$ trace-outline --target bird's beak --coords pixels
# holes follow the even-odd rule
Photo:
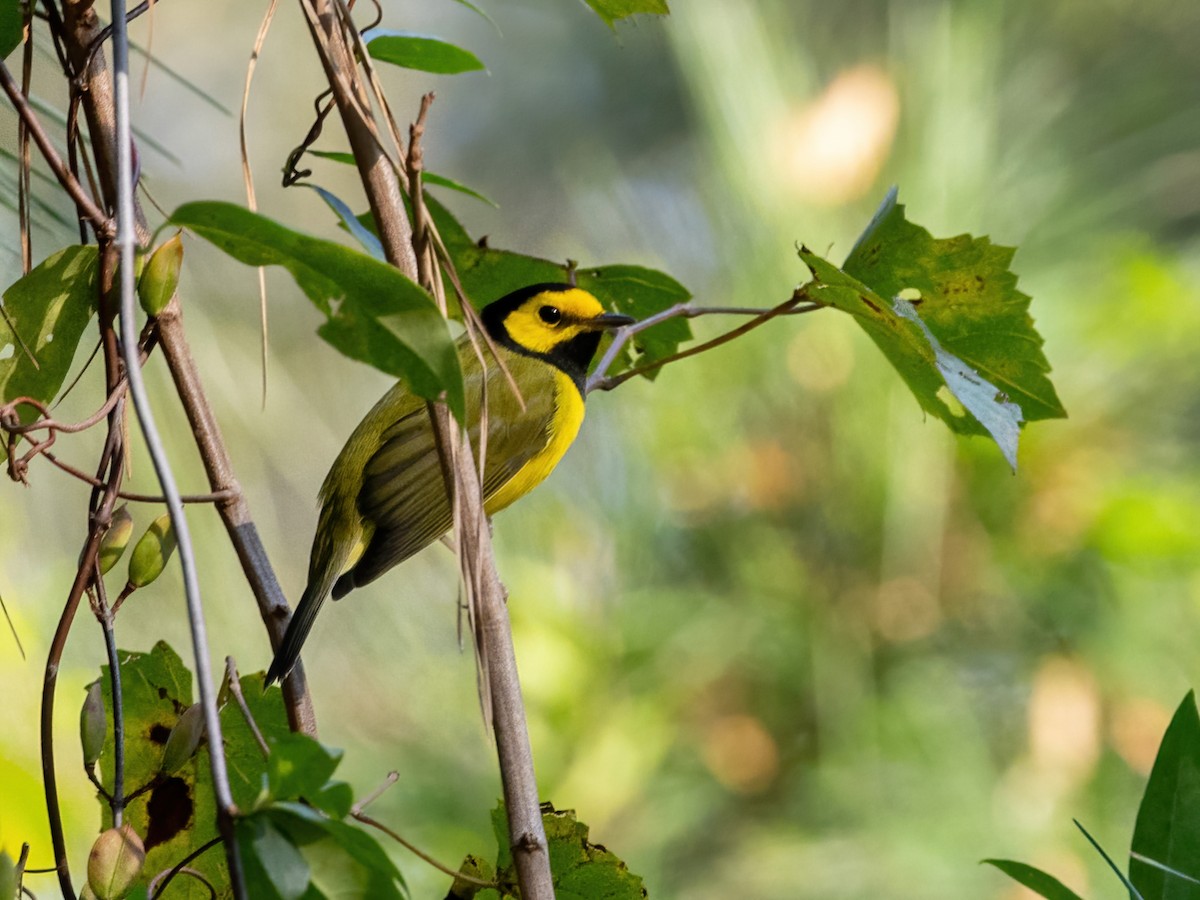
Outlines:
[[[634,324],[636,320],[632,317],[624,315],[612,313],[604,313],[589,320],[587,324],[590,328],[598,330],[612,330]]]

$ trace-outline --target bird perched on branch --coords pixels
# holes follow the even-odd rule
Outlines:
[[[630,317],[605,312],[598,300],[587,292],[566,284],[537,284],[509,294],[483,308],[480,319],[520,392],[518,399],[501,368],[483,348],[486,371],[465,334],[457,346],[466,388],[468,428],[473,449],[480,446],[482,395],[487,396],[487,428],[482,491],[485,512],[490,516],[529,492],[549,475],[574,440],[584,416],[584,380],[604,331],[634,323]],[[327,595],[336,599],[370,582],[451,530],[453,520],[427,403],[399,383],[387,392],[355,429],[327,475],[320,492],[321,510],[312,548],[307,585],[266,677],[268,684],[285,676],[292,667]]]

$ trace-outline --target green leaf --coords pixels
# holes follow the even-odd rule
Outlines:
[[[98,285],[98,252],[95,246],[71,246],[53,254],[6,290],[0,308],[0,403],[6,403],[17,397],[28,396],[48,405],[62,386],[82,335],[96,308]],[[22,408],[22,422],[31,421],[36,415],[31,409]]]
[[[436,38],[401,31],[373,30],[367,41],[368,52],[373,59],[403,67],[438,74],[456,74],[464,72],[484,70],[485,66],[474,54],[462,48]]]
[[[386,257],[378,236],[358,219],[345,202],[327,190],[311,183],[307,183],[303,185],[316,191],[326,203],[339,217],[341,223],[345,228],[373,258],[386,262]]]
[[[340,781],[330,781],[316,793],[306,797],[314,806],[333,818],[338,819],[344,819],[349,814],[354,802],[352,788],[348,783]]]
[[[1015,289],[1016,277],[1006,268],[1014,251],[966,236],[936,241],[924,230],[905,221],[893,189],[841,270],[803,247],[799,253],[814,278],[803,290],[808,298],[852,314],[905,380],[923,409],[943,420],[955,433],[991,435],[1015,470],[1019,429],[1025,421],[1066,415],[1046,374],[1049,367],[1028,313],[1029,298]]]
[[[498,25],[490,15],[480,7],[468,0],[455,0],[461,5],[471,10],[484,19],[496,30],[497,34],[502,34]]]
[[[541,810],[547,839],[553,884],[557,900],[643,900],[647,895],[641,878],[630,872],[624,862],[604,847],[590,842],[588,826],[578,821],[573,810],[558,810],[550,803],[542,803]],[[500,804],[492,813],[492,823],[498,846],[496,880],[502,887],[502,892],[484,891],[477,895],[478,900],[499,896],[505,898],[515,896],[516,874],[513,864],[504,805]],[[469,856],[464,868],[473,858]]]
[[[459,192],[474,198],[498,210],[500,206],[488,197],[461,183],[447,177],[431,172],[422,172],[422,179],[425,184],[443,187]]]
[[[236,834],[245,869],[246,886],[250,896],[267,900],[298,900],[309,888],[312,878],[309,864],[294,843],[277,829],[267,813],[257,812],[236,821]]]
[[[5,58],[22,43],[24,30],[24,22],[20,0],[0,0],[0,60]]]
[[[605,306],[613,311],[643,319],[691,299],[690,292],[669,275],[649,268],[624,265],[612,265],[578,272],[577,284],[594,294]],[[686,318],[676,316],[635,335],[633,346],[638,355],[636,359],[614,368],[613,373],[629,365],[647,364],[674,354],[681,344],[693,339],[691,329]],[[654,370],[648,375],[652,380],[660,370]]]
[[[273,798],[280,800],[307,798],[320,792],[335,770],[343,755],[341,750],[327,748],[312,738],[305,735],[288,733],[267,741],[271,749],[267,769],[269,790]]]
[[[429,295],[395,268],[342,245],[304,235],[234,204],[207,201],[185,204],[174,212],[171,222],[186,227],[249,266],[282,265],[291,273],[303,291],[328,318],[318,334],[348,357],[366,362],[405,381],[418,396],[433,400],[445,392],[447,404],[460,421],[465,411],[464,385],[455,347],[446,325]]]
[[[1131,900],[1145,900],[1107,852],[1099,842],[1076,818],[1072,821],[1104,861],[1117,878],[1127,890]]]
[[[153,787],[128,801],[124,818],[144,840],[147,852],[143,883],[217,835],[209,753],[204,747],[169,777],[157,777],[167,740],[192,700],[192,676],[177,654],[161,641],[147,653],[120,651],[126,739],[126,795],[151,783]],[[241,809],[250,810],[264,787],[267,763],[237,704],[229,703],[220,712],[229,779],[234,802]],[[269,741],[290,733],[280,690],[275,686],[264,691],[262,673],[241,678],[242,693],[258,727]],[[189,864],[217,887],[219,897],[229,897],[228,877],[220,847],[206,851]],[[193,878],[173,881],[168,900],[207,900],[207,889]],[[100,761],[102,783],[111,791],[113,784],[113,737],[110,729]],[[101,677],[106,709],[112,710],[111,683],[105,666]],[[108,805],[98,796],[103,826],[111,825]]]
[[[1032,866],[1015,861],[998,859],[984,859],[983,863],[991,865],[1003,872],[1022,885],[1048,900],[1083,900],[1078,895],[1052,876]]]
[[[19,881],[16,864],[6,851],[0,849],[0,899],[7,900],[17,897]]]
[[[216,809],[210,782],[198,777],[200,753],[168,778],[158,778],[166,742],[184,710],[192,703],[192,676],[178,655],[164,642],[158,642],[148,653],[119,651],[125,731],[125,792],[126,796],[150,784],[155,786],[130,800],[125,809],[125,820],[143,840],[147,856],[140,884],[214,837]],[[220,886],[228,881],[219,852],[199,856],[192,865]],[[110,727],[100,761],[100,780],[111,793],[114,786],[114,734]],[[199,891],[184,882],[170,894],[189,900],[199,900],[208,893],[196,882]],[[113,710],[108,666],[101,668],[105,710]],[[104,828],[111,827],[111,814],[107,804],[98,796]]]
[[[669,15],[667,0],[586,0],[587,4],[611,27],[618,20],[639,14]]]
[[[907,221],[893,189],[845,262],[842,272],[852,280],[839,282],[843,303],[830,303],[851,313],[899,370],[923,407],[961,433],[993,433],[994,422],[982,421],[968,401],[973,393],[1003,397],[1001,402],[1016,405],[1022,422],[1065,417],[1065,412],[1048,377],[1049,367],[1028,311],[1030,298],[1016,289],[1017,276],[1008,269],[1015,250],[967,235],[936,240],[923,228]],[[973,415],[958,414],[938,392],[941,381]],[[870,288],[866,298],[851,293],[858,284]],[[964,373],[957,385],[947,371]],[[896,297],[906,300],[908,307],[896,304]]]
[[[301,851],[311,867],[314,884],[323,895],[330,897],[368,897],[383,900],[402,900],[405,894],[403,876],[375,838],[361,828],[325,817],[312,808],[296,803],[275,803],[267,811],[273,822]]]
[[[1133,853],[1150,859],[1193,878],[1200,877],[1200,722],[1193,693],[1189,692],[1177,710],[1163,738],[1138,811],[1131,847]],[[1195,900],[1200,897],[1200,885],[1178,878],[1140,860],[1136,856],[1131,859],[1129,870],[1131,882],[1144,897],[1168,900]]]
[[[425,170],[422,174],[422,179],[426,185],[445,187],[470,196],[498,209],[499,205],[481,193],[459,182],[444,176]],[[308,154],[324,159],[348,165],[357,165],[353,154],[345,152],[309,150]],[[357,217],[357,221],[362,225],[362,216]]]
[[[305,152],[311,155],[320,158],[339,163],[352,166],[356,165],[356,160],[352,153],[341,151],[325,151],[310,149]]]

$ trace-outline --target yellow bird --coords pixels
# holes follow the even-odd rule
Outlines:
[[[520,390],[524,409],[494,360],[484,369],[465,335],[456,345],[466,387],[468,428],[473,448],[480,447],[481,399],[486,381],[488,427],[482,489],[485,511],[489,517],[529,492],[549,475],[575,439],[584,416],[584,381],[604,330],[632,324],[632,317],[607,313],[589,292],[564,284],[537,284],[509,294],[482,309],[481,321]],[[311,552],[308,583],[266,677],[268,684],[288,674],[327,595],[336,599],[375,579],[451,530],[452,516],[426,402],[399,383],[386,393],[354,430],[322,484],[319,520]]]

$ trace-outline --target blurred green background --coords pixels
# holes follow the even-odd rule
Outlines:
[[[436,86],[426,164],[495,198],[498,210],[453,195],[444,198],[491,245],[588,263],[633,262],[666,269],[707,303],[759,305],[781,301],[806,275],[793,249],[801,241],[839,261],[893,182],[913,219],[942,237],[968,231],[1021,247],[1015,260],[1070,420],[1036,425],[1025,434],[1015,478],[991,444],[953,438],[920,408],[854,322],[831,311],[776,323],[722,349],[591,400],[583,437],[543,489],[495,521],[544,798],[571,808],[663,898],[1015,898],[1027,895],[977,860],[1002,855],[1040,864],[1089,897],[1123,896],[1070,821],[1077,816],[1119,860],[1125,855],[1141,788],[1171,710],[1196,681],[1200,627],[1198,409],[1200,318],[1200,4],[1180,2],[677,0],[668,20],[645,18],[608,31],[581,2],[493,2],[496,29],[455,2],[385,3],[386,26],[438,34],[475,50],[490,72],[451,78],[384,72],[394,109],[407,122],[422,91]],[[363,795],[395,768],[401,779],[374,807],[375,815],[445,862],[494,851],[487,813],[500,793],[493,752],[480,724],[472,657],[457,647],[455,562],[437,546],[324,614],[305,653],[323,740],[348,751],[340,772]],[[288,592],[302,588],[319,482],[345,437],[389,380],[342,358],[313,336],[320,317],[283,273],[270,271],[269,394],[261,400],[255,273],[190,240],[182,290],[193,346],[268,549]],[[32,866],[49,864],[35,735],[42,664],[85,531],[85,487],[40,464],[30,489],[0,484],[0,587],[29,657],[0,631],[0,844],[34,843]],[[316,194],[277,186],[284,157],[306,132],[321,79],[298,11],[284,3],[264,51],[251,101],[250,142],[263,212],[316,235],[339,234]],[[242,199],[235,121],[152,68],[135,118],[175,159],[142,144],[142,170],[153,197],[167,210],[190,198]],[[192,83],[235,110],[262,3],[157,4],[152,49]],[[215,661],[232,653],[245,673],[268,664],[267,639],[215,514],[192,508]],[[98,627],[82,614],[69,642],[58,694],[60,782],[77,871],[100,817],[78,763],[77,709],[104,656]],[[120,646],[145,650],[162,637],[190,657],[178,573],[131,599],[117,626]],[[149,373],[183,484],[200,491],[204,480],[160,359]],[[443,896],[446,878],[397,849],[415,897]],[[351,171],[315,160],[313,180],[362,207]],[[39,258],[72,238],[43,211],[33,237]],[[60,456],[90,469],[99,435],[60,439]],[[3,283],[19,274],[15,217],[4,211]],[[61,410],[79,416],[98,403],[95,370]],[[40,53],[35,92],[61,102],[49,57]],[[154,490],[145,456],[134,460],[133,485]],[[344,150],[332,120],[318,147]],[[43,185],[38,196],[70,219],[62,200]],[[12,148],[13,114],[2,111],[5,146]]]

